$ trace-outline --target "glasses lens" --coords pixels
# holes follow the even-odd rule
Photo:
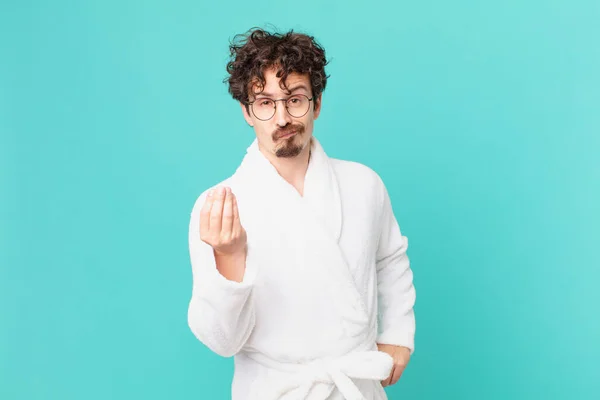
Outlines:
[[[309,110],[310,102],[308,97],[304,95],[294,95],[288,99],[286,104],[288,111],[292,116],[297,117],[301,117],[305,115]]]
[[[274,114],[275,110],[275,104],[273,100],[265,98],[257,99],[257,100],[253,102],[252,107],[254,113],[257,118],[263,120],[267,120],[271,118]]]

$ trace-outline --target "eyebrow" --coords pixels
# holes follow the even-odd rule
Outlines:
[[[289,92],[292,93],[299,89],[303,89],[307,91],[308,93],[308,88],[303,84],[299,84],[289,89]],[[269,93],[263,92],[259,93],[255,96],[268,97],[270,98],[274,96],[273,95]]]

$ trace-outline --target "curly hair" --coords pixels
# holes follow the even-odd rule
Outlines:
[[[325,89],[328,77],[325,72],[325,67],[329,62],[326,58],[324,49],[316,41],[313,36],[301,33],[296,33],[292,30],[284,34],[278,33],[271,33],[259,28],[253,28],[245,33],[236,35],[230,43],[230,59],[226,66],[229,76],[223,81],[229,84],[229,92],[232,97],[248,107],[249,95],[255,84],[261,93],[266,83],[263,71],[274,67],[277,71],[276,77],[280,78],[280,87],[287,91],[286,80],[290,73],[309,74],[313,98],[317,98]],[[316,100],[313,107],[317,106]]]

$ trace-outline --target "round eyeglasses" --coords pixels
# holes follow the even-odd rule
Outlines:
[[[276,109],[276,103],[279,101],[285,101],[285,106],[287,111],[292,117],[299,118],[305,115],[309,111],[310,103],[313,99],[301,94],[297,94],[285,99],[278,99],[276,100],[268,98],[260,98],[248,103],[251,107],[253,113],[257,119],[264,121],[271,119],[275,115]]]

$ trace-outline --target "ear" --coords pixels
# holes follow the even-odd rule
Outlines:
[[[320,114],[322,101],[322,92],[315,101],[316,106],[315,106],[313,114],[314,115],[314,119],[316,120]]]
[[[246,108],[246,105],[240,102],[240,104],[244,118],[249,125],[253,127],[254,123]]]

